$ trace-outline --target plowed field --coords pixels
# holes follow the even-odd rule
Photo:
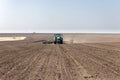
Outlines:
[[[87,44],[83,43],[79,44],[65,44],[61,45],[57,44],[56,45],[52,44],[45,44],[30,42],[25,42],[19,41],[17,42],[0,42],[0,80],[120,80],[120,43],[93,43]]]

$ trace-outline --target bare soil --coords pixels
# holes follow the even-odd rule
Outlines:
[[[53,39],[49,36],[32,36],[34,37],[29,37],[25,40],[24,41],[6,42],[0,42],[0,80],[120,80],[120,42],[115,42],[103,43],[105,42],[99,43],[90,43],[72,44],[61,44],[63,45],[55,44],[57,45],[51,44],[42,44],[39,42],[33,42],[35,41],[45,39]]]

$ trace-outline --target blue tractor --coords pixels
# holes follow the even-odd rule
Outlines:
[[[63,44],[63,35],[61,34],[54,34],[54,39],[55,37],[54,44]]]

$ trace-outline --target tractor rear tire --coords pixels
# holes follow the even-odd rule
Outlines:
[[[54,44],[56,44],[56,41],[54,41]]]
[[[63,40],[61,40],[60,44],[63,44]]]

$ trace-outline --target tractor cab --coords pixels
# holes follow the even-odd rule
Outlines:
[[[61,34],[54,34],[54,39],[55,37],[54,44],[63,44],[63,35]]]

